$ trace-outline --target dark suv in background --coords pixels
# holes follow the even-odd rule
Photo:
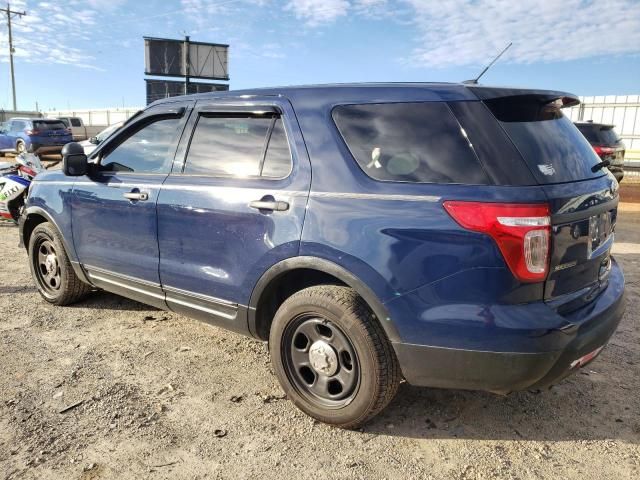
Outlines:
[[[616,328],[624,310],[624,277],[611,255],[618,204],[618,184],[561,108],[579,103],[575,96],[562,92],[445,84],[362,84],[279,88],[194,95],[155,102],[109,137],[87,159],[80,144],[70,143],[63,151],[63,170],[40,174],[33,183],[19,227],[35,284],[46,301],[65,306],[100,288],[267,341],[274,370],[288,397],[302,410],[321,421],[345,427],[361,425],[390,403],[403,376],[412,385],[507,392],[549,386],[596,358]]]
[[[592,121],[576,122],[576,126],[589,142],[601,160],[609,162],[608,168],[620,183],[624,176],[624,171],[623,167],[625,151],[625,146],[618,136],[614,129],[614,125],[595,123]]]
[[[53,154],[60,153],[63,146],[73,140],[71,131],[61,120],[49,119],[11,118],[0,127],[0,151],[7,152],[23,153],[27,152],[39,154]]]

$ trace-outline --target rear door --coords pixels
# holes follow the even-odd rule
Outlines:
[[[551,252],[549,273],[545,286],[545,300],[556,302],[565,309],[574,309],[590,301],[605,286],[611,263],[610,255],[617,212],[618,196],[618,185],[613,176],[600,165],[601,161],[589,143],[571,121],[561,113],[562,100],[533,95],[520,95],[485,100],[485,104],[489,107],[519,152],[538,183],[543,189],[550,203],[552,228],[551,235]]]
[[[244,333],[247,328],[244,308],[248,303],[253,287],[261,275],[275,263],[298,254],[311,176],[310,166],[300,131],[291,106],[287,101],[255,98],[250,101],[200,102],[190,119],[191,137],[185,135],[172,172],[163,185],[158,201],[158,238],[160,253],[160,277],[168,304],[172,310]]]

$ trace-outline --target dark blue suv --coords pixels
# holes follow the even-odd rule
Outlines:
[[[62,306],[79,300],[93,289],[103,289],[267,341],[274,369],[288,397],[307,414],[335,426],[354,427],[370,419],[391,401],[403,376],[412,385],[483,390],[501,393],[549,386],[592,360],[611,337],[624,311],[624,278],[611,254],[618,201],[618,184],[561,108],[579,103],[575,96],[561,92],[446,84],[370,84],[279,88],[196,95],[158,101],[126,123],[87,159],[78,143],[65,146],[63,170],[36,177],[21,222],[21,240],[27,248],[34,281],[45,300]]]

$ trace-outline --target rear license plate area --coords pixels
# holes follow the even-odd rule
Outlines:
[[[589,238],[588,249],[589,257],[603,245],[609,238],[613,232],[614,220],[613,210],[589,217]]]

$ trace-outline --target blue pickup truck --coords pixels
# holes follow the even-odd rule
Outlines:
[[[195,95],[158,101],[125,123],[87,158],[80,144],[69,143],[63,151],[63,170],[36,177],[19,225],[35,284],[45,300],[60,306],[79,301],[94,289],[102,289],[268,341],[273,368],[288,397],[307,414],[330,424],[353,429],[381,411],[393,399],[401,379],[418,386],[473,389],[502,393],[550,386],[595,359],[614,332],[624,312],[624,277],[611,253],[618,206],[618,183],[561,109],[578,103],[578,98],[565,92],[455,84],[357,84],[264,89]]]

